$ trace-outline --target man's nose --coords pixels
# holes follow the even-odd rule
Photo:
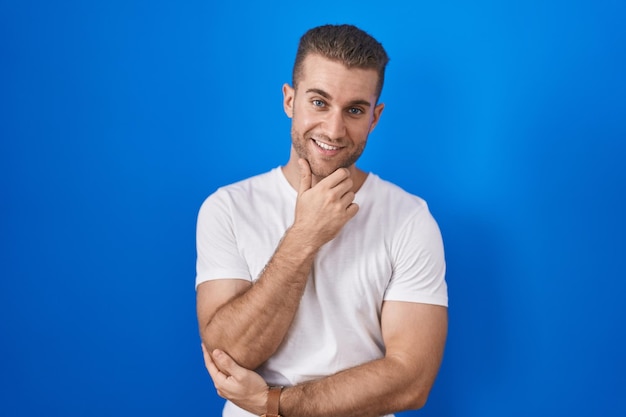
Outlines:
[[[331,139],[339,139],[344,137],[346,133],[346,126],[343,112],[339,111],[334,111],[327,113],[324,123],[324,127],[326,131],[327,136]]]

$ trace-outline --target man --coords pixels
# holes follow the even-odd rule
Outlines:
[[[301,38],[293,71],[293,86],[283,85],[284,111],[292,120],[292,148],[287,165],[220,189],[206,200],[199,213],[197,233],[197,310],[206,366],[220,395],[228,400],[222,413],[226,417],[240,417],[267,414],[287,417],[326,416],[379,416],[423,406],[439,369],[447,333],[447,289],[444,277],[445,264],[440,232],[424,201],[355,166],[370,133],[376,127],[385,105],[378,103],[388,57],[382,46],[368,34],[351,25],[325,26],[312,29]]]

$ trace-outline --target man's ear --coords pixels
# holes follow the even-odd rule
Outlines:
[[[286,114],[289,118],[293,118],[293,110],[295,91],[289,84],[285,83],[282,88],[283,94],[283,104],[284,110]]]
[[[370,126],[369,133],[373,131],[377,124],[383,111],[384,107],[384,103],[381,103],[375,106],[373,113],[373,117],[372,122]]]

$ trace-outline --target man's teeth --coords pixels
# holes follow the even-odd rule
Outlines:
[[[337,150],[340,148],[338,147],[331,146],[321,142],[314,140],[317,145],[323,149],[331,151],[333,150]]]

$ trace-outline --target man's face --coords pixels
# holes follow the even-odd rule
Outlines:
[[[307,160],[315,177],[324,178],[340,167],[351,167],[359,158],[365,147],[369,133],[375,128],[384,107],[383,103],[376,106],[376,89],[379,75],[372,69],[347,68],[342,64],[325,58],[316,54],[309,54],[303,62],[302,71],[295,90],[286,84],[283,88],[285,113],[292,119],[291,135],[293,148],[299,157]]]

